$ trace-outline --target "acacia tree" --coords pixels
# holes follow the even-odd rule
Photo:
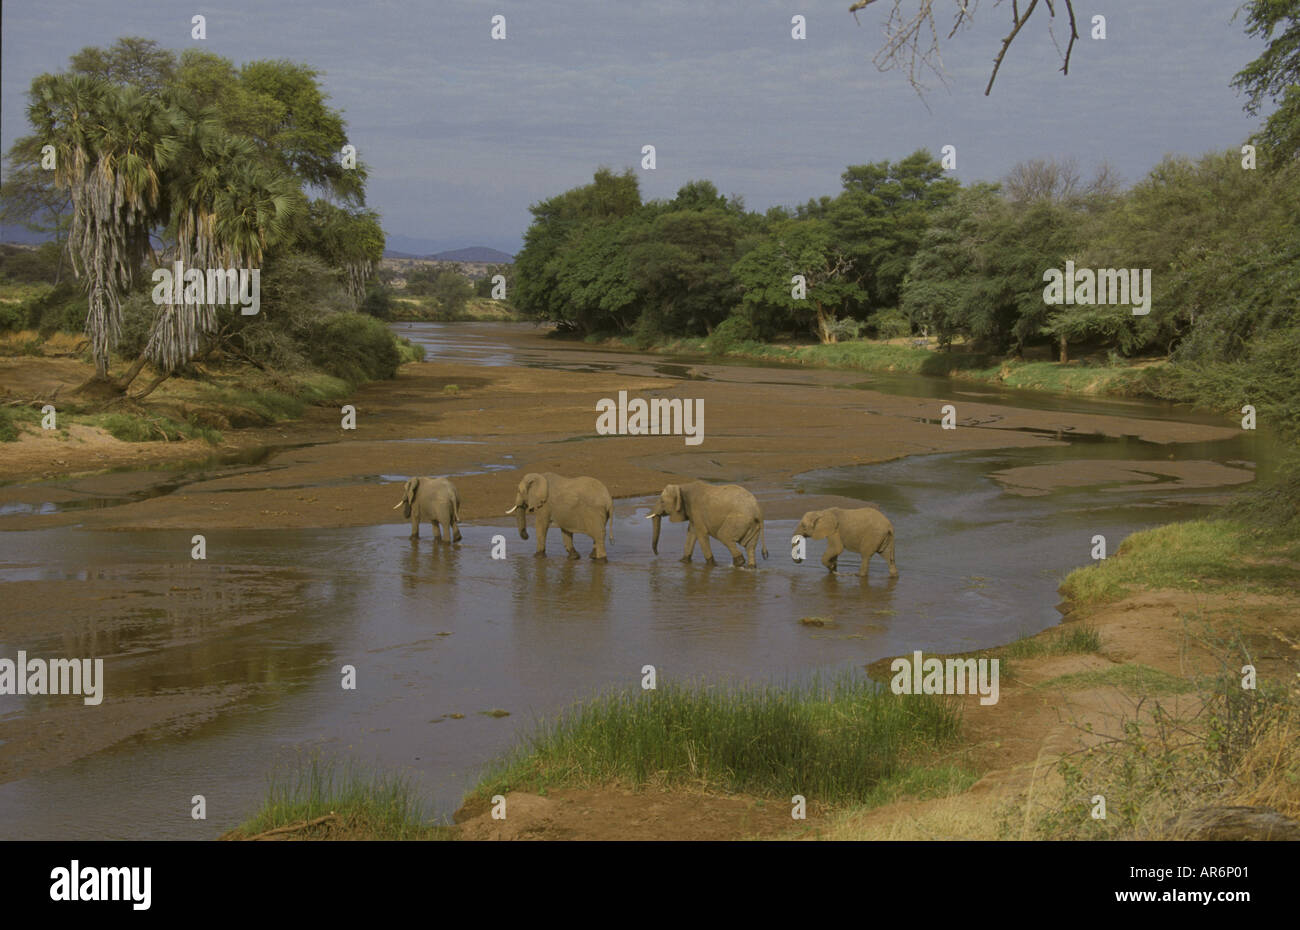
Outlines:
[[[936,22],[936,0],[893,0],[885,25],[886,41],[872,60],[880,71],[898,68],[905,71],[911,84],[919,93],[924,89],[920,79],[927,69],[944,81],[940,51],[940,28]],[[1062,73],[1067,75],[1074,46],[1079,39],[1077,17],[1072,0],[1011,0],[1012,23],[999,48],[984,94],[988,96],[1008,50],[1032,16],[1043,8],[1047,11],[1054,42],[1060,47],[1054,29],[1059,10],[1068,28],[1065,48],[1061,49]],[[970,25],[978,5],[978,0],[952,0],[954,7],[952,24],[945,39],[952,39],[959,30]],[[877,0],[855,0],[849,8],[856,18],[857,12],[873,4]]]
[[[1300,0],[1251,0],[1242,8],[1246,14],[1246,30],[1249,35],[1270,40],[1266,51],[1234,77],[1233,86],[1247,93],[1246,112],[1255,116],[1267,100],[1279,105],[1277,110],[1269,116],[1256,138],[1273,156],[1267,164],[1274,168],[1300,160]]]

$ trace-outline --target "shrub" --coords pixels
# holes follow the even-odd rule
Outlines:
[[[707,350],[717,354],[726,354],[740,347],[742,343],[756,341],[759,337],[756,327],[747,316],[732,315],[720,323],[712,332],[706,341]]]
[[[394,336],[378,319],[358,313],[336,313],[318,322],[310,337],[308,349],[310,359],[318,367],[330,374],[356,384],[366,381],[393,377],[401,360]]]
[[[0,306],[0,332],[16,331],[22,329],[26,324],[27,317],[21,308],[6,304]]]

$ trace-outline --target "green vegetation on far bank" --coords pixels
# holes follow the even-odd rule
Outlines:
[[[937,794],[962,789],[975,778],[949,761],[938,762],[937,752],[955,743],[960,731],[960,710],[951,700],[927,695],[897,696],[864,678],[848,676],[790,686],[735,684],[662,684],[655,690],[632,689],[603,694],[567,709],[490,767],[470,797],[482,799],[517,789],[544,793],[550,788],[620,784],[635,786],[689,786],[785,799],[799,793],[821,804],[880,804],[906,793]]]
[[[1165,396],[1157,390],[1158,376],[1165,363],[1117,361],[1113,364],[1091,364],[1080,362],[1028,361],[973,352],[941,351],[895,341],[857,340],[827,344],[766,343],[749,340],[731,342],[709,337],[663,339],[649,345],[638,345],[635,337],[604,338],[588,337],[588,343],[667,354],[736,358],[820,368],[915,374],[1002,384],[1010,388],[1051,392],[1130,396]]]

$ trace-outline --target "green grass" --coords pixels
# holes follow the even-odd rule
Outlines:
[[[1101,647],[1100,634],[1096,629],[1085,624],[1074,623],[1059,627],[1046,636],[1035,635],[1017,640],[996,651],[1000,657],[1015,659],[1024,659],[1042,656],[1056,656],[1072,654],[1095,653],[1099,652]]]
[[[39,424],[41,417],[40,413],[34,409],[27,407],[0,407],[0,442],[13,442],[19,439],[23,426],[30,424]]]
[[[1057,690],[1077,690],[1104,687],[1115,687],[1132,695],[1151,696],[1189,693],[1197,690],[1197,683],[1190,679],[1185,679],[1139,663],[1124,663],[1107,669],[1067,674],[1050,679],[1034,686],[1038,689]]]
[[[424,806],[416,797],[410,781],[402,776],[371,773],[353,766],[313,757],[304,762],[273,772],[269,780],[267,797],[261,809],[232,833],[232,838],[241,838],[334,814],[336,819],[314,831],[304,831],[304,837],[367,840],[432,840],[453,838],[453,829],[429,822]]]
[[[204,384],[199,386],[197,396],[199,403],[213,406],[224,412],[243,412],[268,423],[299,418],[307,406],[335,402],[345,397],[352,391],[346,380],[321,373],[314,373],[290,376],[288,390],[237,388]]]
[[[1141,586],[1157,589],[1232,592],[1277,593],[1295,592],[1300,571],[1300,541],[1270,542],[1251,525],[1237,519],[1206,519],[1165,525],[1128,536],[1113,556],[1069,573],[1059,591],[1078,606],[1119,600]]]
[[[551,787],[602,785],[612,783],[685,785],[786,799],[797,793],[822,803],[877,803],[911,785],[950,785],[953,775],[916,771],[935,750],[953,744],[961,730],[958,706],[948,698],[927,695],[897,696],[860,677],[843,676],[797,686],[668,684],[648,692],[637,688],[604,694],[570,707],[490,767],[472,795],[483,798],[513,790],[544,791]]]
[[[203,439],[213,446],[221,442],[221,433],[216,430],[189,423],[179,422],[163,416],[147,416],[129,413],[107,413],[80,418],[85,422],[102,428],[118,439],[125,442],[176,441],[187,439]]]

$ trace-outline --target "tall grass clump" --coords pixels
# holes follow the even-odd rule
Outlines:
[[[484,797],[513,789],[542,790],[549,786],[590,785],[612,783],[686,785],[788,798],[797,792],[825,803],[864,802],[875,798],[878,785],[956,739],[960,728],[959,706],[949,699],[928,695],[898,696],[861,677],[843,676],[790,686],[742,684],[665,684],[654,690],[629,689],[603,694],[567,709],[490,768],[475,793]]]
[[[268,779],[268,792],[260,811],[227,836],[231,839],[252,838],[270,831],[284,831],[309,839],[403,840],[448,838],[449,828],[429,822],[424,805],[417,797],[410,780],[401,775],[374,773],[352,764],[313,757],[274,769]]]
[[[1062,655],[1096,653],[1101,649],[1100,634],[1096,628],[1082,623],[1072,623],[1057,628],[1045,636],[1033,636],[1019,639],[996,651],[1000,657],[1015,659],[1024,659],[1042,656],[1058,656]]]

